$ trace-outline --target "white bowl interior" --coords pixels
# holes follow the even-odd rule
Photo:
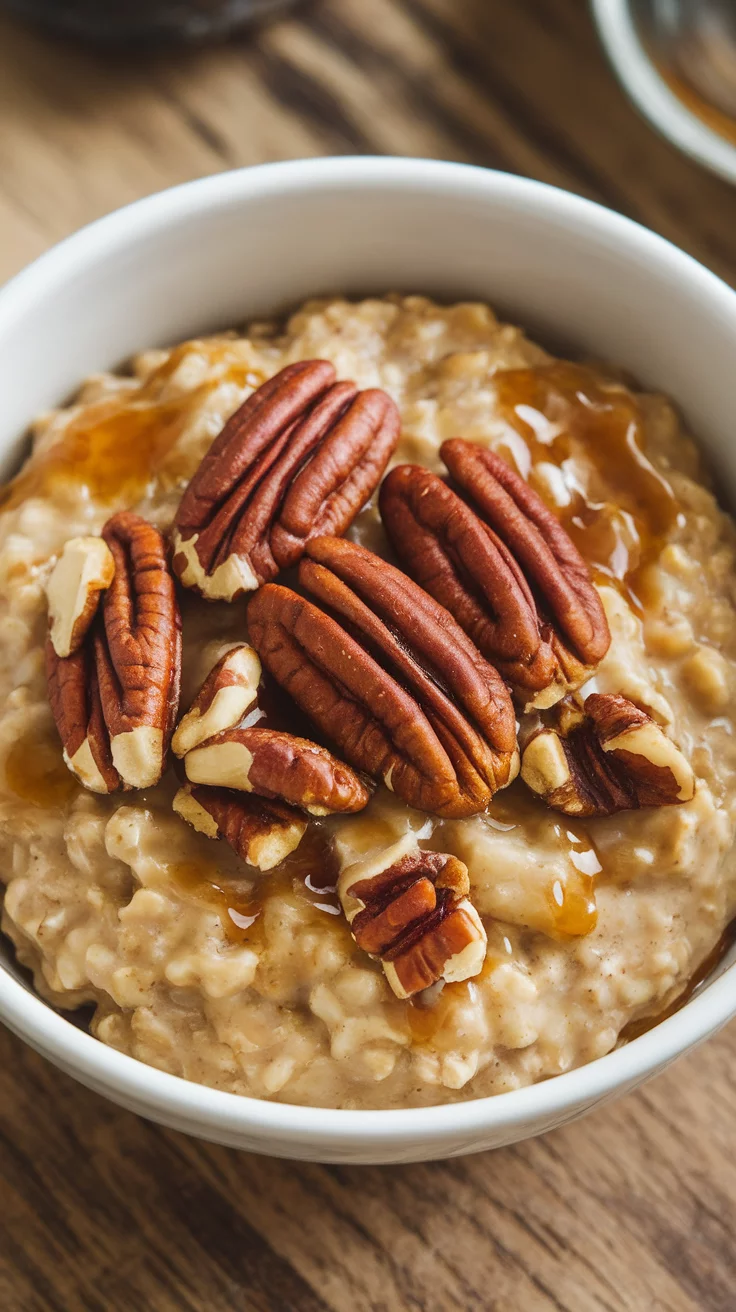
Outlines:
[[[50,252],[0,293],[0,458],[6,473],[18,459],[23,431],[35,413],[66,398],[88,373],[120,363],[136,350],[278,312],[313,294],[420,291],[446,298],[486,299],[554,343],[622,364],[645,383],[672,393],[720,470],[727,497],[736,486],[736,458],[731,444],[733,363],[736,358],[736,294],[669,244],[615,214],[541,184],[465,167],[420,161],[358,159],[307,161],[217,176],[152,198],[99,222]],[[715,984],[680,1014],[622,1051],[545,1085],[462,1106],[403,1113],[326,1113],[258,1103],[186,1084],[108,1050],[51,1012],[0,971],[0,1016],[42,1050],[96,1088],[169,1123],[227,1142],[328,1160],[392,1160],[468,1151],[546,1128],[649,1074],[724,1021],[736,1005]],[[2,944],[3,961],[13,971],[10,950]]]

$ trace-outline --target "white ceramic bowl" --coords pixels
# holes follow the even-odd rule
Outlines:
[[[554,343],[612,359],[675,397],[719,468],[727,495],[736,487],[736,452],[731,439],[736,348],[736,294],[697,263],[648,231],[592,203],[534,182],[465,166],[413,160],[358,158],[285,163],[219,175],[157,195],[103,219],[52,250],[0,292],[0,448],[7,472],[19,455],[22,430],[37,411],[66,397],[87,373],[117,364],[133,351],[282,309],[313,293],[414,290],[446,297],[485,298]],[[251,1150],[312,1160],[381,1163],[448,1157],[500,1145],[552,1128],[639,1084],[717,1029],[736,1012],[736,988],[732,969],[711,981],[679,1013],[619,1051],[541,1084],[491,1098],[419,1110],[333,1111],[263,1102],[205,1088],[153,1069],[102,1045],[43,1004],[21,980],[6,942],[0,976],[0,1018],[41,1053],[88,1086],[139,1113],[192,1134]]]

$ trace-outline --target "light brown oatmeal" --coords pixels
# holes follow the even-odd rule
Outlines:
[[[44,997],[67,1008],[94,1002],[93,1031],[101,1040],[167,1071],[241,1094],[340,1108],[418,1106],[505,1091],[560,1072],[609,1052],[624,1027],[660,1013],[682,991],[736,912],[736,866],[730,852],[736,818],[734,527],[703,484],[697,453],[662,397],[635,395],[606,373],[556,361],[481,304],[439,307],[422,297],[310,302],[283,329],[256,324],[247,336],[223,336],[141,355],[130,376],[100,375],[85,384],[73,406],[43,416],[36,426],[34,452],[0,506],[0,837],[5,895],[3,925]],[[496,795],[486,816],[440,821],[411,811],[382,787],[362,814],[314,821],[296,852],[265,875],[184,823],[170,808],[178,784],[171,769],[154,790],[104,796],[85,792],[63,766],[44,679],[45,583],[67,539],[97,533],[115,510],[131,508],[167,531],[185,484],[223,422],[255,387],[289,362],[316,357],[332,360],[339,377],[388,391],[400,406],[404,432],[393,463],[416,462],[442,474],[439,445],[454,435],[474,439],[509,458],[557,513],[593,569],[612,631],[612,646],[584,692],[621,693],[646,709],[680,747],[697,774],[696,795],[686,804],[581,821],[548,810],[518,781]],[[459,858],[469,869],[472,901],[485,921],[489,951],[480,976],[408,1002],[394,997],[380,965],[355,946],[334,892],[340,870],[411,831],[421,843]],[[183,594],[185,709],[218,657],[246,638],[242,604],[208,604]],[[374,506],[361,513],[350,536],[380,552],[387,548]]]

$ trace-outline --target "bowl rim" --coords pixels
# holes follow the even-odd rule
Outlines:
[[[109,1047],[74,1025],[4,967],[0,967],[0,1020],[50,1060],[91,1087],[158,1119],[176,1118],[181,1128],[213,1138],[226,1131],[237,1136],[260,1135],[263,1147],[312,1143],[338,1150],[372,1142],[374,1146],[441,1146],[446,1139],[467,1143],[480,1134],[560,1121],[560,1113],[574,1115],[589,1105],[640,1082],[713,1033],[736,1013],[736,997],[730,977],[736,962],[697,992],[679,1011],[638,1038],[589,1063],[529,1086],[497,1094],[420,1108],[349,1110],[270,1101],[223,1091],[168,1073]],[[537,211],[541,203],[557,222],[596,235],[609,246],[652,259],[671,276],[686,280],[708,303],[710,312],[736,331],[736,292],[687,254],[639,224],[592,201],[533,180],[469,165],[430,160],[365,156],[286,161],[230,171],[182,184],[118,209],[61,241],[0,289],[0,331],[39,306],[55,284],[66,282],[105,254],[169,225],[268,194],[283,195],[343,186],[390,187],[397,192],[443,191],[514,205],[521,212]]]
[[[612,67],[625,90],[638,109],[659,132],[688,156],[730,182],[736,182],[736,148],[688,109],[667,84],[648,55],[634,24],[629,0],[591,0],[593,16],[603,45]]]

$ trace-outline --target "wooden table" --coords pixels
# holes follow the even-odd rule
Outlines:
[[[4,1312],[292,1310],[296,1312],[495,1309],[499,1312],[697,1312],[735,1308],[736,1178],[732,1149],[736,1109],[736,1030],[732,1028],[657,1082],[576,1124],[517,1147],[445,1164],[378,1169],[294,1165],[200,1144],[126,1114],[62,1076],[5,1032],[0,1035],[1,1308]],[[98,56],[0,22],[0,280],[79,225],[129,200],[185,179],[261,160],[345,152],[403,153],[459,159],[525,173],[593,197],[659,230],[731,281],[736,281],[736,192],[692,165],[654,135],[629,106],[605,65],[582,0],[324,0],[290,20],[224,48],[131,57]]]

